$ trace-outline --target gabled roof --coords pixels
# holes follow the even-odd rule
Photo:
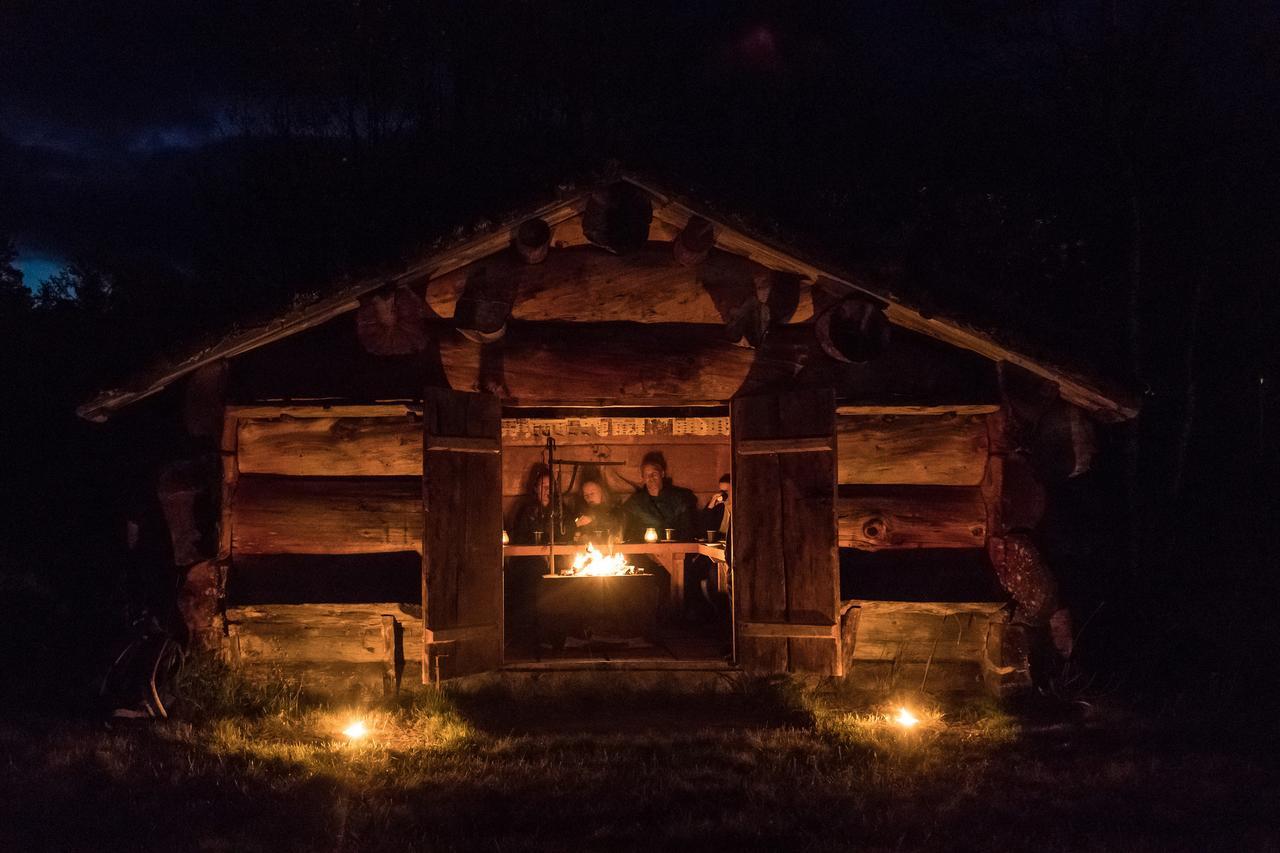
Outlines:
[[[1058,385],[1062,397],[1104,421],[1121,421],[1136,417],[1139,408],[1131,395],[1092,378],[1009,348],[996,335],[953,319],[929,315],[831,265],[811,259],[752,234],[739,225],[729,225],[696,204],[680,199],[645,179],[627,175],[620,178],[651,196],[654,220],[673,233],[683,228],[690,218],[699,214],[714,224],[716,247],[777,270],[796,274],[809,281],[871,297],[885,305],[885,315],[893,324],[997,361],[1008,362]],[[126,406],[157,393],[185,375],[217,360],[234,357],[319,325],[359,307],[361,297],[389,286],[418,282],[451,272],[509,247],[520,224],[533,217],[544,219],[552,228],[582,215],[594,188],[590,186],[553,203],[519,212],[485,233],[423,255],[394,276],[378,276],[341,284],[308,303],[294,308],[266,322],[230,331],[213,344],[198,347],[176,359],[166,360],[131,378],[123,388],[104,390],[76,410],[79,417],[100,422]]]

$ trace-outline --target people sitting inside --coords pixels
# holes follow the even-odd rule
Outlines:
[[[599,479],[589,478],[582,483],[574,519],[574,525],[583,538],[598,545],[621,537],[624,524],[624,516],[621,509],[615,502],[611,493]]]
[[[667,530],[672,530],[672,539],[679,541],[690,541],[694,538],[696,498],[692,491],[673,485],[667,477],[667,467],[664,455],[658,451],[651,451],[644,456],[640,468],[642,484],[623,506],[625,518],[625,539],[629,542],[643,542],[646,529],[653,528],[659,537],[665,539]]]
[[[691,622],[727,624],[729,604],[727,590],[718,588],[719,570],[715,560],[700,554],[687,559],[685,564],[686,596],[686,618]],[[732,512],[731,476],[727,472],[719,479],[717,492],[712,495],[699,513],[701,532],[709,539],[726,543],[726,561],[728,557],[728,543]]]
[[[509,534],[512,544],[547,544],[550,540],[553,520],[552,503],[551,472],[546,465],[538,464],[531,469],[527,494],[515,510]],[[558,514],[559,523],[556,533],[556,542],[565,542],[564,511]]]
[[[714,532],[716,541],[727,543],[732,513],[731,476],[728,472],[719,477],[718,486],[718,491],[712,495],[700,513],[700,530],[704,535]]]

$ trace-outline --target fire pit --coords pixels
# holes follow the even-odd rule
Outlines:
[[[544,641],[560,649],[567,638],[607,642],[651,635],[656,621],[659,593],[656,577],[627,564],[623,555],[604,556],[589,544],[587,550],[576,556],[573,565],[565,574],[543,575],[537,589],[536,602],[540,633]]]

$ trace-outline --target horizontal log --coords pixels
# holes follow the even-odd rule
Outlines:
[[[421,478],[388,477],[359,479],[281,477],[255,475],[240,477],[232,510],[232,552],[247,554],[293,553],[298,554],[355,554],[421,550],[423,521]]]
[[[238,466],[241,473],[305,476],[422,476],[422,426],[413,417],[396,418],[284,418],[272,420],[242,420],[239,427],[238,448]]]
[[[421,414],[422,404],[406,401],[393,403],[359,404],[304,402],[249,404],[227,405],[226,410],[228,415],[244,419],[269,419],[285,417],[296,418],[371,418],[404,417],[415,414]]]
[[[470,453],[501,453],[501,447],[500,440],[478,437],[450,436],[431,435],[426,437],[426,443],[427,451]]]
[[[941,416],[970,415],[982,415],[996,413],[1000,408],[998,404],[960,404],[957,405],[841,405],[836,408],[837,415],[866,416],[891,416],[918,415]]]
[[[415,608],[394,602],[365,604],[262,605],[227,608],[227,624],[235,636],[242,663],[348,662],[359,663],[382,661],[385,655],[381,616],[390,615],[399,623],[404,660],[412,659],[422,643],[421,613],[414,614]]]
[[[716,327],[678,325],[513,323],[502,342],[486,348],[455,334],[444,336],[439,346],[443,370],[452,389],[464,391],[485,390],[499,395],[509,405],[579,404],[584,405],[688,405],[692,401],[723,402],[740,393],[793,379],[804,364],[803,346],[757,351],[723,341]]]
[[[740,455],[763,455],[785,453],[805,453],[831,451],[833,442],[827,437],[778,439],[741,439],[736,446],[736,452]]]
[[[988,441],[984,416],[911,416],[884,418],[841,415],[837,420],[839,483],[846,484],[978,485],[982,481],[986,465]]]
[[[865,601],[857,601],[858,611],[852,660],[895,660],[899,662],[981,660],[985,659],[988,633],[992,626],[1005,622],[1001,603],[891,602]]]
[[[938,487],[916,486],[865,488],[841,486],[837,505],[839,546],[871,551],[893,548],[981,548],[986,540],[986,507],[978,487]]]
[[[771,315],[775,322],[805,322],[814,316],[810,291],[795,276],[779,273],[740,256],[712,250],[704,261],[693,267],[678,263],[668,242],[652,242],[632,254],[620,256],[591,245],[552,250],[543,262],[530,266],[512,254],[502,253],[429,281],[425,299],[429,314],[452,319],[458,302],[470,282],[482,277],[491,287],[498,283],[513,303],[511,318],[530,321],[684,323],[724,324],[731,321],[744,303],[755,298],[757,281],[769,286]]]
[[[838,639],[840,625],[832,624],[810,624],[783,622],[738,622],[738,637],[767,637],[823,639]]]

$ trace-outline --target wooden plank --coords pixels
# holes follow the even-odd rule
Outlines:
[[[997,412],[1000,408],[998,404],[963,404],[961,405],[841,405],[836,408],[837,415],[860,416],[888,416],[895,417],[912,415],[925,416],[985,415]]]
[[[735,617],[740,629],[736,637],[738,661],[748,670],[757,671],[837,674],[843,670],[834,626],[838,608],[838,573],[835,525],[835,455],[829,438],[823,439],[828,449],[802,453],[741,453],[744,442],[748,451],[761,447],[760,441],[779,442],[774,448],[834,433],[834,394],[827,388],[775,396],[736,398],[732,405],[734,456],[735,521],[733,526],[735,571]],[[741,626],[780,622],[830,626],[823,637],[761,636]]]
[[[239,478],[232,514],[232,553],[251,554],[354,554],[422,550],[421,487],[417,479],[389,477],[355,479],[337,478],[309,478],[248,475]]]
[[[547,405],[573,403],[580,405],[692,405],[694,401],[725,402],[743,391],[791,381],[802,368],[805,346],[783,342],[760,351],[725,341],[722,327],[687,324],[578,323],[511,323],[500,345],[486,346],[469,340],[456,332],[444,332],[439,342],[440,360],[449,385],[457,391],[493,390],[508,405]]]
[[[489,640],[499,629],[499,624],[495,622],[487,624],[468,626],[459,626],[434,630],[427,629],[424,635],[426,643],[473,640]]]
[[[989,624],[1006,620],[1002,603],[888,602],[857,600],[859,611],[853,660],[866,661],[876,660],[923,661],[931,658],[938,661],[964,660],[978,662],[985,658]]]
[[[825,639],[837,638],[839,634],[839,626],[834,624],[828,625],[810,625],[788,622],[739,622],[738,629],[740,636],[747,637],[771,637]]]
[[[425,443],[427,452],[441,451],[442,452],[496,454],[501,452],[501,443],[499,439],[483,437],[465,437],[427,436]]]
[[[420,476],[422,469],[421,425],[412,416],[371,418],[287,418],[271,420],[242,420],[239,431],[239,466],[242,473],[306,476]]]
[[[490,670],[501,663],[502,578],[501,453],[471,451],[482,442],[498,446],[501,429],[501,404],[495,396],[427,388],[424,395],[423,434],[424,447],[441,449],[426,454],[422,485],[425,516],[423,575],[424,599],[424,677],[430,677],[437,662],[444,678]],[[449,656],[442,659],[438,653],[447,645]],[[467,450],[446,449],[450,443]]]
[[[841,416],[836,423],[839,461],[839,483],[851,484],[979,485],[985,473],[988,441],[984,416],[908,416],[892,418]]]
[[[794,453],[813,453],[831,451],[833,447],[833,443],[830,437],[813,437],[809,438],[743,440],[738,443],[736,452],[741,455],[781,454]]]
[[[241,662],[275,664],[340,662],[377,664],[385,669],[386,654],[385,615],[399,624],[403,640],[413,643],[413,649],[421,642],[419,620],[409,607],[394,602],[365,604],[252,605],[227,608],[226,619],[237,632]]]
[[[838,507],[839,546],[869,551],[897,548],[982,548],[986,542],[988,514],[982,491],[979,487],[913,486],[842,487],[839,494]]]
[[[502,252],[429,281],[426,290],[426,305],[434,317],[454,318],[457,304],[469,286],[481,282],[513,302],[512,319],[530,321],[676,323],[727,324],[757,299],[757,281],[769,285],[773,321],[795,324],[813,319],[812,299],[797,275],[776,271],[734,253],[713,251],[697,266],[683,266],[676,261],[671,242],[652,240],[635,252],[619,255],[593,245],[556,249],[541,263],[529,265],[513,253]]]
[[[219,447],[221,462],[221,480],[220,497],[218,561],[224,564],[231,558],[233,542],[232,532],[234,495],[238,478],[238,418],[229,411],[224,411],[223,423]]]
[[[350,404],[317,402],[313,404],[294,403],[262,404],[240,404],[226,406],[229,412],[242,419],[311,418],[404,418],[421,413],[421,405],[409,401],[383,404]]]

